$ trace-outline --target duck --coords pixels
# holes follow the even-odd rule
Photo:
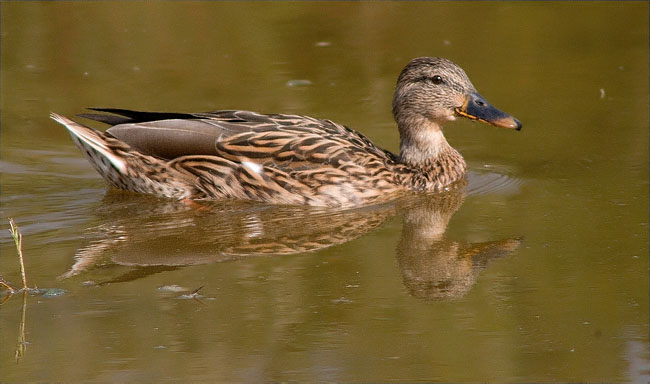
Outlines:
[[[53,112],[50,117],[67,129],[75,143],[98,172],[112,186],[118,189],[182,200],[227,199],[255,201],[264,203],[334,207],[349,207],[376,203],[412,192],[441,193],[466,177],[467,166],[463,156],[446,141],[442,125],[461,117],[519,131],[523,125],[519,120],[493,106],[478,93],[463,69],[448,59],[436,57],[420,57],[409,61],[399,74],[392,102],[392,111],[399,132],[400,150],[398,154],[382,149],[361,133],[331,120],[291,114],[265,114],[243,110],[221,110],[200,113],[148,112],[114,108],[88,108],[93,113],[83,113],[76,116],[107,124],[111,128],[102,132]]]

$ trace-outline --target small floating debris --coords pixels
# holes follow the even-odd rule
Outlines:
[[[199,299],[213,300],[213,298],[203,296],[199,292],[204,286],[191,290],[185,287],[173,284],[175,285],[168,285],[159,287],[157,291],[172,293],[179,293],[184,292],[186,293],[173,297],[176,299],[186,300],[189,299],[194,299],[200,301]]]
[[[307,86],[312,84],[313,83],[309,80],[305,79],[293,79],[286,82],[286,86],[290,87],[294,87]]]
[[[606,91],[602,88],[598,91],[600,91],[600,99],[604,99],[606,95],[605,92]]]
[[[180,299],[199,299],[204,297],[204,296],[198,293],[204,286],[200,286],[200,287],[192,291],[191,293],[178,296],[177,298]]]
[[[185,294],[177,297],[176,298],[181,300],[196,299],[200,299],[205,297],[200,294]]]
[[[164,292],[171,292],[175,293],[189,291],[189,289],[178,285],[165,285],[167,286],[162,286],[158,288],[159,291]]]
[[[348,299],[344,297],[340,297],[340,298],[333,300],[332,299],[332,303],[337,304],[345,304],[352,303],[352,300]]]
[[[315,43],[315,46],[320,47],[327,47],[331,46],[332,43],[328,41],[322,41]]]
[[[35,289],[36,293],[29,292],[38,295],[42,296],[40,297],[48,298],[61,296],[66,294],[67,292],[66,290],[57,288],[48,288],[44,289]]]
[[[7,288],[4,295],[8,299],[12,295],[23,292],[31,296],[39,296],[45,298],[49,298],[61,296],[67,294],[67,290],[56,288],[25,288],[17,289],[10,286],[7,282],[3,280],[3,287]]]

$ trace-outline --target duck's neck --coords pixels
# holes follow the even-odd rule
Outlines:
[[[415,189],[440,189],[462,178],[466,171],[466,164],[460,153],[450,146],[443,134],[441,126],[423,117],[404,121],[397,121],[401,139],[399,161],[409,167],[414,175],[411,182]]]

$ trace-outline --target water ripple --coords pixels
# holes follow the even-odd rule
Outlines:
[[[480,173],[470,170],[467,176],[468,182],[466,189],[466,194],[469,196],[494,194],[499,195],[511,195],[519,193],[524,180],[522,180],[504,173],[498,173],[492,172]]]

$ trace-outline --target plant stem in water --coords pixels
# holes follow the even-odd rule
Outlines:
[[[15,245],[18,253],[20,263],[22,280],[23,282],[23,289],[27,290],[27,283],[25,270],[24,261],[22,250],[22,235],[18,227],[14,222],[13,218],[9,218],[10,227],[10,232],[14,240]]]

